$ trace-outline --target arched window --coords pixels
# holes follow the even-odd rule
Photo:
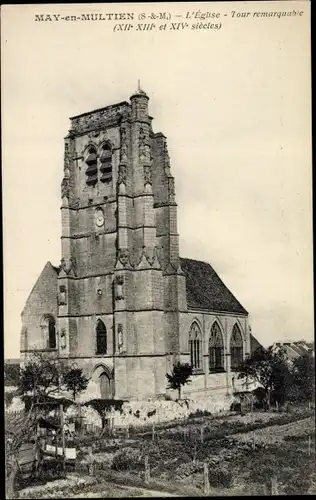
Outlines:
[[[53,316],[47,315],[42,319],[41,326],[44,341],[44,345],[46,345],[47,349],[56,349],[57,345],[56,338],[56,324],[55,320]]]
[[[103,182],[110,182],[112,179],[112,155],[111,146],[108,144],[104,144],[102,147],[100,158],[101,165],[100,166],[101,176],[100,180]]]
[[[107,337],[106,328],[102,320],[99,319],[97,322],[96,329],[96,354],[106,354],[107,352]]]
[[[86,173],[87,178],[86,179],[86,184],[94,186],[97,182],[97,157],[96,150],[94,147],[90,147],[88,150],[87,156],[86,157],[85,162],[87,166]]]
[[[56,347],[56,328],[55,321],[53,317],[49,317],[48,320],[48,340],[49,348],[51,349],[55,349]]]
[[[201,331],[197,323],[194,322],[191,326],[189,334],[189,342],[190,360],[193,370],[197,370],[202,369],[202,340]]]
[[[241,332],[239,327],[236,323],[233,328],[230,342],[231,360],[231,370],[234,371],[238,371],[243,361],[243,340]]]
[[[214,322],[211,329],[209,340],[209,372],[220,372],[224,371],[224,353],[223,338],[221,330],[219,324],[216,322]]]
[[[107,373],[103,372],[100,376],[99,378],[100,388],[100,393],[101,399],[110,399],[112,398],[111,381]]]

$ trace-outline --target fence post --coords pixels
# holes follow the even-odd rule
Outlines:
[[[126,439],[130,438],[129,437],[129,425],[127,425],[126,428]]]
[[[150,470],[148,456],[147,454],[145,457],[145,483],[148,483],[150,479]]]
[[[278,488],[277,477],[275,476],[274,475],[271,479],[271,495],[278,495]]]
[[[206,463],[204,463],[204,493],[207,495],[209,495],[209,491],[210,487],[209,482],[209,473],[208,464]]]
[[[201,430],[201,443],[205,442],[204,441],[204,428],[202,425]]]
[[[60,421],[61,431],[62,449],[62,463],[63,471],[65,471],[66,462],[65,451],[65,442],[64,423],[64,413],[63,404],[60,404],[59,408],[60,410]]]
[[[311,455],[311,437],[309,434],[308,441],[308,455]]]
[[[194,435],[194,452],[193,461],[194,465],[196,463],[197,447],[197,437],[195,433]]]
[[[155,425],[153,421],[152,426],[152,441],[156,440],[155,439]]]
[[[80,403],[78,403],[78,407],[79,421],[79,436],[82,437],[84,436],[83,421],[82,412],[82,408]]]
[[[88,446],[89,462],[89,475],[93,475],[94,470],[93,461],[93,449],[91,445],[89,448]]]

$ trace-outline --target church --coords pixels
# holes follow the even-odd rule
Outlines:
[[[175,180],[172,175],[166,137],[161,133],[154,132],[148,109],[149,96],[139,88],[128,100],[70,118],[70,129],[64,140],[64,161],[61,188],[61,262],[58,268],[47,262],[29,296],[21,315],[22,325],[20,344],[21,362],[25,363],[36,351],[65,360],[80,367],[90,379],[87,391],[91,398],[140,399],[166,397],[167,375],[177,360],[190,363],[193,370],[191,381],[183,390],[184,396],[205,395],[230,391],[237,378],[239,365],[251,349],[248,313],[223,282],[210,264],[179,256],[179,242]]]

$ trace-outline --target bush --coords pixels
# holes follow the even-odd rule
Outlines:
[[[307,471],[302,470],[288,479],[287,483],[284,488],[284,492],[288,495],[298,495],[307,494],[310,487],[312,483],[312,476],[311,471],[307,470]]]
[[[209,411],[205,410],[196,409],[198,410],[195,411],[190,413],[188,418],[197,418],[207,416],[211,416],[211,413]]]
[[[190,476],[196,473],[202,472],[203,470],[203,462],[199,462],[199,461],[194,462],[190,461],[190,462],[183,463],[178,466],[176,470],[176,475],[182,478]]]
[[[16,396],[15,392],[5,392],[5,404],[7,407],[11,405],[14,397]]]
[[[5,385],[8,386],[17,386],[19,382],[20,374],[20,366],[19,364],[15,364],[5,363],[4,366],[4,377]]]
[[[216,487],[230,488],[232,486],[233,482],[233,477],[231,472],[226,469],[218,467],[213,467],[209,469],[209,482],[211,486]]]
[[[140,451],[134,448],[125,448],[120,451],[114,455],[112,464],[112,468],[117,471],[140,470],[145,466],[141,462],[141,456]]]

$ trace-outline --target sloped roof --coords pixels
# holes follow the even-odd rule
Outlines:
[[[251,354],[255,352],[259,347],[263,347],[257,339],[250,333],[250,350]]]
[[[288,357],[292,359],[296,359],[302,356],[308,356],[313,355],[313,349],[308,347],[305,342],[299,341],[297,342],[277,342],[273,345],[275,345],[279,347],[283,347],[286,351]]]
[[[306,349],[301,345],[295,342],[290,345],[290,346],[292,350],[296,352],[299,356],[303,356],[307,354],[308,350],[309,349]]]
[[[286,352],[289,357],[294,359],[299,358],[303,354],[302,352],[300,353],[291,345],[284,345]]]
[[[59,274],[59,273],[61,269],[61,267],[60,266],[56,266],[52,265],[53,268],[56,272],[58,276]]]
[[[310,349],[314,349],[314,342],[305,342],[305,343],[308,347]]]
[[[187,303],[189,308],[238,313],[247,315],[248,313],[226,286],[210,264],[200,261],[184,258],[180,258],[181,266],[186,278]]]

